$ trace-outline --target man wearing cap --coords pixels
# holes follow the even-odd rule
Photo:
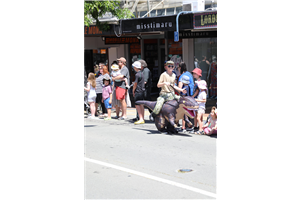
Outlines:
[[[144,76],[145,84],[144,99],[147,100],[151,101],[151,96],[152,80],[152,76],[151,72],[148,67],[147,69],[147,65],[146,61],[145,61],[141,59],[142,60],[137,60],[141,63],[142,71]],[[151,121],[154,121],[151,115],[149,117]],[[152,111],[152,110],[148,108],[150,114]]]
[[[143,73],[141,69],[141,64],[139,61],[135,61],[132,65],[136,73],[135,76],[135,80],[133,86],[133,93],[134,101],[144,100],[145,82]],[[139,120],[133,123],[136,124],[143,124],[145,123],[144,118],[144,105],[135,105],[136,108],[139,116]]]
[[[118,60],[117,58],[118,64],[121,70],[120,71],[121,75],[112,78],[113,81],[115,81],[116,91],[115,89],[116,95],[116,99],[119,100],[122,106],[122,115],[119,119],[123,120],[127,118],[127,105],[125,100],[127,92],[125,84],[125,81],[122,81],[118,82],[114,80],[119,80],[124,78],[125,76],[129,82],[130,78],[130,77],[128,69],[126,66],[126,60],[124,57],[120,57]],[[116,115],[119,116],[120,108],[121,107],[116,106]]]
[[[160,96],[157,98],[157,102],[154,109],[152,113],[153,118],[155,118],[157,114],[161,111],[162,105],[163,107],[164,102],[169,101],[174,99],[179,100],[180,98],[180,96],[176,95],[174,90],[172,87],[181,92],[186,93],[186,90],[184,89],[178,88],[180,87],[175,86],[175,79],[176,75],[172,72],[174,69],[174,62],[172,61],[167,61],[166,64],[165,69],[166,71],[161,74],[157,85],[158,88],[161,88]]]

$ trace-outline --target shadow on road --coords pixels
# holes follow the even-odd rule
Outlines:
[[[132,129],[141,130],[149,133],[146,134],[162,134],[162,133],[156,130],[143,129],[139,128],[134,128]],[[177,133],[175,134],[166,134],[164,135],[171,136],[180,136],[189,137],[193,137],[190,135],[181,133]]]
[[[93,127],[97,125],[95,125],[84,125],[84,127]]]

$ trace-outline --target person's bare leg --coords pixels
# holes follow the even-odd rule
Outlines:
[[[142,120],[143,119],[144,121],[144,114],[145,110],[144,105],[140,105],[141,109]]]
[[[111,118],[111,109],[109,107],[107,110],[108,114],[108,118]]]
[[[125,98],[121,100],[120,100],[122,107],[122,117],[126,118],[127,116],[127,107],[126,103]]]
[[[120,107],[116,105],[115,106],[116,112],[116,116],[119,117],[120,109]]]
[[[89,102],[91,111],[91,117],[95,117],[95,102]]]

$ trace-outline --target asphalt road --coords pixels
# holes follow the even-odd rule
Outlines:
[[[214,137],[180,133],[172,135],[160,134],[156,129],[154,124],[146,121],[148,123],[141,125],[135,125],[128,121],[111,120],[107,121],[96,119],[84,119],[85,130],[85,199],[214,199],[216,192],[216,138]],[[178,169],[192,169],[192,172],[184,173],[179,173]]]

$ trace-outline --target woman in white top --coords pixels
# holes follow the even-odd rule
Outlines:
[[[87,87],[84,87],[84,91],[85,89],[88,93],[88,103],[90,104],[91,114],[91,118],[95,118],[95,107],[96,95],[97,97],[95,89],[96,88],[96,84],[95,77],[94,73],[89,73]]]
[[[205,113],[205,107],[207,92],[207,84],[205,80],[199,80],[201,81],[196,81],[196,83],[199,89],[199,93],[197,99],[194,99],[199,103],[199,107],[197,115],[197,121],[199,124],[199,130],[194,133],[197,134],[201,134],[202,130],[203,132],[202,126],[203,128],[203,117]]]

